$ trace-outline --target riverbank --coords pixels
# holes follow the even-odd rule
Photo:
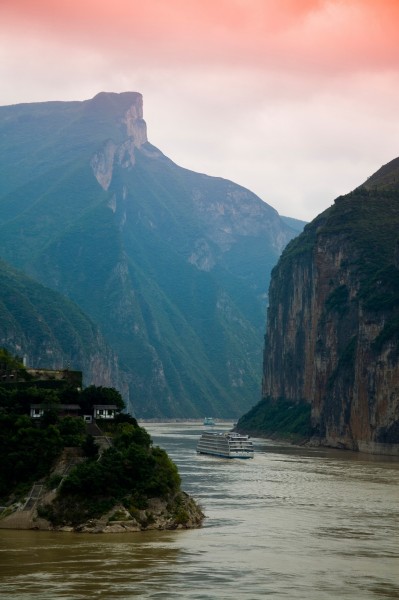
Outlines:
[[[55,496],[55,491],[45,494],[35,502],[32,507],[25,508],[29,500],[6,507],[0,514],[0,529],[36,530],[85,533],[127,533],[151,530],[161,530],[192,529],[201,527],[204,517],[202,510],[194,500],[189,495],[182,491],[165,499],[157,498],[151,498],[147,500],[145,508],[140,508],[131,507],[129,511],[119,502],[103,515],[97,518],[92,518],[77,525],[69,525],[55,526],[47,519],[43,517]]]

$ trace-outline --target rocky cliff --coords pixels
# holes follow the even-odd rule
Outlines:
[[[261,351],[269,274],[285,244],[298,233],[281,219],[275,210],[248,190],[232,182],[190,171],[178,166],[148,142],[140,93],[129,92],[121,94],[101,93],[85,102],[56,102],[0,107],[0,254],[9,263],[74,301],[98,326],[115,353],[128,382],[128,408],[139,417],[200,417],[207,413],[219,417],[237,416],[249,408],[259,395],[261,372]]]
[[[374,453],[399,454],[399,158],[384,167],[353,192],[336,200],[335,204],[308,225],[300,236],[288,245],[272,274],[264,355],[263,382],[262,388],[264,403],[288,403],[288,408],[310,405],[310,435],[313,443]]]

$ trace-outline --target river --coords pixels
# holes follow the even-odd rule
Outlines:
[[[255,439],[255,458],[248,460],[228,460],[196,455],[195,447],[203,426],[197,423],[145,424],[156,445],[163,447],[177,464],[183,480],[183,488],[200,502],[206,515],[203,527],[197,530],[98,535],[45,532],[0,530],[0,596],[2,600],[63,599],[130,599],[135,598],[217,600],[237,598],[243,600],[273,599],[336,600],[399,599],[399,460],[388,457],[376,457],[348,452],[288,446],[267,440]]]

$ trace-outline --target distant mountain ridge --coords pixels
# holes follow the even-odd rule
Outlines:
[[[298,233],[301,233],[307,223],[306,221],[301,220],[286,216],[280,215],[280,217],[283,221],[284,222],[295,231]]]
[[[128,382],[130,409],[139,417],[238,416],[259,398],[261,353],[269,274],[286,243],[297,233],[282,221],[277,212],[246,189],[227,180],[202,175],[179,167],[148,142],[140,93],[128,92],[121,94],[102,93],[85,102],[56,102],[0,107],[0,174],[5,182],[0,195],[0,253],[5,260],[76,302],[98,325],[116,354]]]
[[[335,204],[306,226],[304,232],[287,246],[272,274],[264,356],[262,402],[239,421],[239,428],[246,431],[262,430],[270,435],[288,434],[311,438],[311,443],[381,454],[399,454],[399,159],[395,159],[380,169],[363,184],[352,192],[336,199]]]
[[[44,287],[0,260],[0,347],[5,347],[26,361],[28,367],[61,369],[66,368],[73,369],[78,367],[86,373],[84,383],[87,387],[97,381],[99,385],[123,388],[123,379],[120,374],[116,355],[106,343],[99,330],[75,304],[58,293]]]

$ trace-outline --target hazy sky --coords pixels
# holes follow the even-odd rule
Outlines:
[[[137,91],[142,93],[149,140],[180,165],[204,173],[225,177],[249,188],[284,215],[310,220],[331,204],[336,196],[350,191],[387,162],[399,155],[399,0],[0,0],[0,105],[51,100],[85,100],[102,91]]]

